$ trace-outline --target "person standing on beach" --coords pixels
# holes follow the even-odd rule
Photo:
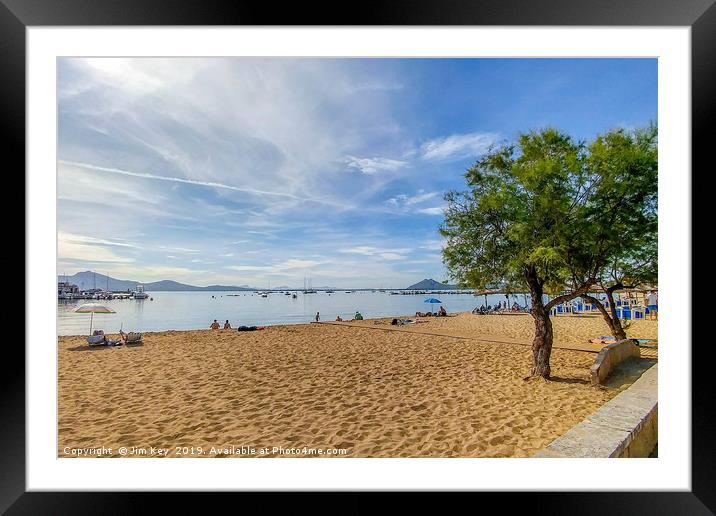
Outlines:
[[[658,292],[649,292],[647,296],[647,307],[649,311],[650,319],[658,319]]]
[[[317,312],[315,318],[315,322],[319,322],[320,320],[320,314],[321,313]]]
[[[210,329],[214,330],[218,330],[220,327],[220,326],[216,319],[215,319],[211,325],[210,324]]]

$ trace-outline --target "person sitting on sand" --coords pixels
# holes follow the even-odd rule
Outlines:
[[[336,319],[335,320],[335,321],[340,322],[344,321],[343,320],[340,315],[337,315]]]
[[[220,326],[216,319],[215,319],[211,325],[210,324],[210,329],[214,330],[218,330],[220,327]]]
[[[520,307],[518,303],[516,302],[514,302],[512,306],[512,311],[515,312],[519,311],[520,309]]]
[[[228,320],[226,320],[223,329],[226,330],[230,330],[231,328],[231,326]]]
[[[364,319],[362,315],[359,311],[356,311],[356,313],[354,319],[355,320],[362,320]]]
[[[443,306],[440,306],[437,316],[445,317],[448,315],[446,311]]]

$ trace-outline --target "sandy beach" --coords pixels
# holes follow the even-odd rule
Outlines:
[[[596,354],[564,347],[584,345],[589,338],[609,333],[601,317],[554,317],[555,343],[551,361],[553,381],[523,380],[532,365],[529,344],[534,323],[527,315],[483,316],[463,314],[446,318],[427,318],[425,323],[391,328],[386,319],[339,324],[313,324],[269,327],[259,332],[197,331],[146,333],[143,346],[89,349],[81,336],[58,338],[59,390],[59,457],[77,456],[77,451],[103,447],[113,450],[103,456],[120,457],[119,448],[162,451],[161,456],[213,457],[218,456],[307,456],[274,451],[308,448],[325,450],[344,457],[530,457],[634,381],[634,375],[620,377],[607,387],[592,387],[587,374]],[[657,321],[637,321],[628,332],[631,337],[657,339]]]

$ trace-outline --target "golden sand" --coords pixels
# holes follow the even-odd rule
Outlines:
[[[587,372],[596,355],[592,353],[555,348],[551,359],[553,381],[523,380],[531,368],[531,349],[508,341],[529,342],[532,329],[530,316],[475,316],[463,314],[407,327],[393,327],[363,320],[365,328],[324,324],[277,326],[254,332],[220,331],[147,332],[143,346],[89,349],[81,337],[59,337],[59,457],[73,456],[69,449],[112,448],[111,456],[119,456],[119,446],[144,450],[164,448],[173,456],[265,456],[284,455],[272,452],[274,447],[296,450],[345,450],[348,457],[522,457],[532,455],[617,394],[619,388],[592,387]],[[606,334],[604,322],[594,318],[563,317],[554,319],[556,344]],[[638,337],[656,338],[657,322],[644,321],[633,327]],[[471,339],[441,335],[451,333]]]

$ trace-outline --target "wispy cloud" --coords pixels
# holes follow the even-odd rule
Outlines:
[[[116,263],[127,263],[135,261],[133,257],[118,254],[117,251],[111,249],[111,247],[134,247],[134,246],[92,237],[63,232],[61,230],[58,234],[58,258],[61,260],[69,260],[85,262]]]
[[[421,248],[431,250],[442,250],[445,244],[445,240],[441,239],[431,239],[425,241],[421,247]]]
[[[406,254],[412,250],[408,248],[393,249],[379,248],[371,246],[354,246],[356,247],[343,248],[338,251],[342,253],[364,255],[362,256],[378,257],[387,260],[401,260],[405,258]]]
[[[421,149],[421,155],[423,159],[430,160],[438,160],[459,159],[472,156],[476,157],[486,152],[489,148],[500,140],[500,135],[495,133],[485,132],[476,132],[464,134],[455,134],[445,137],[437,138],[429,140],[422,144]]]
[[[420,209],[417,210],[418,213],[430,215],[442,215],[444,212],[445,207],[441,207],[440,206],[436,207],[432,207]]]
[[[142,172],[137,172],[114,168],[98,166],[90,164],[84,163],[59,160],[59,163],[95,171],[121,175],[153,180],[157,180],[223,189],[255,195],[283,197],[299,201],[320,203],[324,204],[335,205],[335,202],[321,200],[316,198],[307,198],[298,196],[288,193],[261,190],[250,188],[239,187],[210,181],[200,181],[178,177],[164,176]]]
[[[360,158],[353,156],[346,156],[345,161],[350,168],[354,168],[359,170],[363,173],[369,175],[377,174],[383,172],[390,172],[398,170],[405,167],[409,164],[407,161],[379,157],[367,158]]]
[[[423,190],[419,190],[416,194],[412,195],[404,194],[400,194],[387,200],[385,204],[392,208],[401,209],[408,208],[434,198],[441,194],[438,192],[426,192]]]
[[[270,265],[236,265],[228,266],[225,268],[242,272],[259,272],[280,274],[289,271],[300,269],[309,269],[316,266],[328,263],[327,261],[290,259],[285,261]]]

